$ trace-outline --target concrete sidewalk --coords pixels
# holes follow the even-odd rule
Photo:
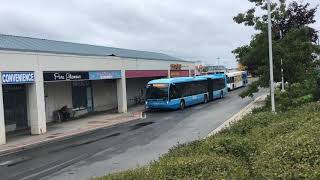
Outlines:
[[[125,123],[131,121],[137,120],[142,118],[142,113],[144,110],[144,106],[138,106],[128,109],[128,113],[121,114],[115,113],[109,113],[94,115],[87,117],[62,123],[57,124],[53,124],[48,127],[48,133],[41,135],[27,135],[15,137],[8,140],[7,144],[3,145],[0,145],[0,156],[3,155],[33,147],[39,145],[56,141],[62,140],[70,137],[87,133],[91,132],[95,130],[107,127],[113,126],[113,125]]]

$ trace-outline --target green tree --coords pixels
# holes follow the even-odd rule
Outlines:
[[[274,61],[274,77],[277,82],[281,81],[281,59],[283,59],[284,76],[289,85],[288,91],[291,92],[291,84],[298,82],[302,82],[313,77],[317,63],[315,54],[319,52],[319,48],[315,44],[318,38],[317,31],[308,25],[315,23],[315,14],[318,7],[310,8],[310,3],[300,4],[296,2],[291,2],[288,6],[286,0],[280,0],[275,3],[272,3],[272,23],[273,39]],[[269,72],[267,26],[267,15],[258,15],[266,12],[267,5],[265,0],[248,0],[256,5],[244,13],[240,13],[233,19],[237,23],[252,27],[256,30],[256,34],[252,38],[249,45],[246,45],[239,47],[233,51],[236,57],[238,62],[247,67],[247,70],[254,75],[259,76],[259,80],[250,86],[247,91],[241,94],[242,97],[248,96],[252,96],[252,93],[258,91],[258,87],[269,87]]]

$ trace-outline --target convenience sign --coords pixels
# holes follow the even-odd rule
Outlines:
[[[33,83],[34,81],[34,72],[2,72],[2,84],[16,84]]]

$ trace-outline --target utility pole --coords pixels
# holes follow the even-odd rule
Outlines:
[[[270,92],[271,100],[272,112],[276,112],[275,107],[274,87],[273,67],[273,59],[272,42],[272,30],[271,13],[271,0],[267,0],[268,16],[268,32],[269,50],[269,57],[270,75]]]
[[[281,74],[282,78],[281,76],[282,80],[282,87],[281,92],[285,92],[285,84],[284,79],[283,66],[282,68],[283,64],[283,60],[281,58]]]
[[[282,86],[282,90],[280,91],[284,92],[285,90],[284,78],[283,67],[283,60],[281,57],[281,72]],[[280,39],[282,39],[283,35],[282,36],[282,32],[280,29]]]

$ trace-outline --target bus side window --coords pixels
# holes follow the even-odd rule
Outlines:
[[[171,99],[175,99],[176,94],[175,87],[176,86],[172,85],[170,86],[169,97],[170,101]]]
[[[225,79],[219,79],[220,89],[224,89],[225,87]]]
[[[206,79],[205,81],[201,81],[201,93],[207,93],[208,91],[208,83]]]
[[[176,93],[176,97],[174,98],[180,98],[185,97],[185,96],[187,92],[186,93],[187,90],[185,88],[185,84],[183,83],[178,83],[180,84],[176,84],[174,88],[175,88]]]
[[[196,81],[192,83],[192,95],[200,94],[199,89],[199,81]]]
[[[211,80],[213,81],[213,91],[215,91],[219,90],[219,81],[220,80],[216,79]]]
[[[192,84],[192,82],[187,82],[182,84],[183,94],[184,97],[187,97],[192,95],[192,90],[193,92],[192,87],[193,89]]]
[[[174,99],[181,98],[181,89],[179,89],[180,84],[179,86],[179,84],[174,84],[176,85],[171,85],[170,88],[170,99]]]

